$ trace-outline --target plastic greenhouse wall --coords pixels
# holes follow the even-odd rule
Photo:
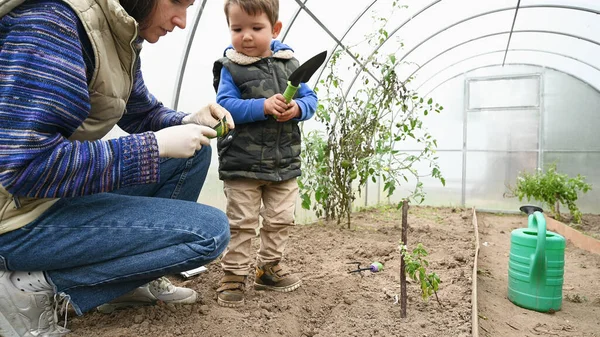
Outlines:
[[[429,128],[438,140],[441,169],[447,180],[446,187],[430,179],[423,179],[429,196],[425,203],[433,205],[475,206],[479,209],[517,211],[521,203],[515,198],[504,198],[508,185],[514,185],[518,173],[522,171],[532,172],[555,162],[559,171],[574,176],[582,173],[592,184],[600,182],[600,176],[596,168],[600,159],[600,153],[596,135],[600,120],[597,110],[600,103],[600,96],[597,90],[585,83],[568,75],[551,69],[529,66],[510,66],[485,68],[462,74],[439,86],[431,95],[443,103],[445,108],[442,114],[429,119]],[[600,191],[595,189],[580,197],[580,208],[585,212],[597,213],[599,209]],[[402,192],[398,192],[391,200],[396,201],[402,197]]]
[[[475,206],[479,209],[517,211],[520,203],[516,198],[503,198],[507,184],[513,184],[520,171],[538,169],[556,162],[559,171],[570,175],[583,174],[594,189],[579,198],[579,206],[583,212],[600,213],[600,145],[598,141],[600,94],[600,40],[597,33],[600,29],[600,0],[407,0],[400,3],[406,7],[394,12],[388,23],[389,39],[376,48],[381,53],[393,53],[405,63],[401,71],[402,77],[414,77],[409,86],[424,96],[429,96],[444,106],[443,113],[427,116],[425,123],[438,142],[439,165],[446,180],[446,186],[425,177],[426,204],[445,206]],[[212,65],[230,41],[221,1],[196,0],[188,12],[188,28],[174,31],[155,45],[145,44],[141,54],[145,81],[151,92],[167,105],[189,113],[216,98],[212,84]],[[331,52],[337,48],[358,45],[366,33],[376,28],[373,18],[389,15],[393,0],[280,0],[280,18],[284,28],[279,38],[292,47],[301,62],[323,50]],[[209,174],[199,201],[224,209],[225,199],[217,171],[218,163],[215,149]],[[355,205],[361,206],[398,201],[406,190],[400,189],[388,200],[377,183],[370,183]],[[297,206],[298,222],[310,221],[314,216]],[[320,125],[312,120],[304,123],[304,129],[319,129]],[[314,87],[323,73],[318,73],[308,84]],[[356,51],[367,55],[375,50],[367,47]],[[414,150],[413,144],[402,144],[402,150]],[[115,129],[108,137],[118,136],[121,131]],[[348,73],[347,83],[351,83],[355,74]]]

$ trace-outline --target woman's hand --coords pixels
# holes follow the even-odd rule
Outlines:
[[[232,117],[230,113],[223,107],[216,103],[211,103],[201,108],[199,111],[188,115],[183,118],[182,124],[195,124],[207,126],[212,128],[218,124],[221,119],[226,118],[229,129],[234,129],[235,125]]]
[[[184,158],[192,157],[196,151],[200,150],[203,145],[209,146],[210,142],[210,138],[216,137],[217,132],[211,128],[206,126],[195,124],[187,124],[168,127],[154,133],[158,145],[159,153],[159,157]]]

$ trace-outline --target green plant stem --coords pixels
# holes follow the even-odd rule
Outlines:
[[[429,285],[432,289],[434,293],[437,303],[443,308],[445,308],[443,304],[440,301],[438,297],[437,292],[434,288],[430,281],[427,278],[427,281]]]

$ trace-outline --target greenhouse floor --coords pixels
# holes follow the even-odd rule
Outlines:
[[[223,308],[217,305],[215,289],[222,274],[218,262],[208,265],[208,271],[186,280],[178,276],[170,276],[174,283],[191,287],[199,291],[203,298],[195,305],[182,307],[160,304],[156,306],[125,310],[106,315],[95,312],[77,318],[70,313],[68,324],[73,336],[287,336],[321,336],[463,336],[599,336],[600,292],[592,283],[597,283],[600,257],[574,247],[569,242],[565,255],[566,264],[563,309],[553,314],[544,314],[519,308],[506,299],[506,275],[511,229],[526,226],[526,217],[477,213],[478,226],[474,226],[473,209],[410,207],[408,219],[408,246],[411,251],[421,242],[429,254],[427,272],[436,272],[442,282],[437,293],[439,304],[434,295],[425,301],[421,297],[419,284],[413,281],[407,284],[408,301],[406,318],[400,318],[400,257],[398,245],[401,235],[401,212],[394,209],[376,209],[354,213],[351,230],[335,223],[320,223],[294,227],[285,258],[286,265],[302,277],[303,286],[292,293],[263,292],[252,289],[252,275],[247,285],[246,304],[239,308]],[[360,263],[360,267],[368,267],[374,261],[384,264],[384,270],[379,272],[347,273]],[[475,261],[477,240],[479,239],[479,258]],[[480,327],[472,330],[473,321]],[[476,306],[470,305],[475,297]]]

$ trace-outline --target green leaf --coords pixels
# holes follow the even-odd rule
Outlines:
[[[310,210],[311,203],[310,196],[306,194],[301,194],[302,204],[302,208],[308,210]]]

